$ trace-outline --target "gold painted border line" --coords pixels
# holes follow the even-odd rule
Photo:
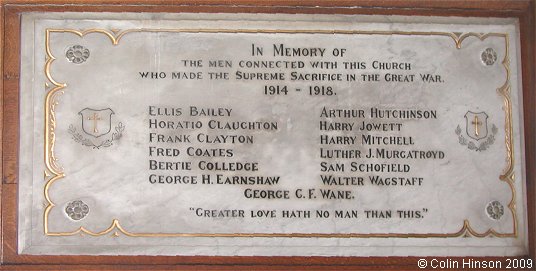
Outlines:
[[[112,232],[114,236],[119,236],[119,232],[130,237],[276,237],[299,238],[448,238],[464,236],[485,237],[492,236],[504,238],[517,236],[516,192],[514,184],[514,159],[512,109],[510,91],[509,35],[505,33],[460,33],[409,31],[372,31],[350,30],[295,30],[273,29],[148,29],[143,28],[121,31],[117,30],[95,29],[80,30],[68,29],[45,29],[45,48],[46,52],[45,75],[49,82],[53,84],[52,88],[47,90],[45,105],[45,180],[44,194],[47,205],[43,214],[44,232],[46,236],[70,236],[80,234],[87,234],[91,236],[102,236]],[[63,170],[58,164],[54,153],[56,120],[55,115],[55,108],[59,103],[56,98],[63,94],[67,84],[55,81],[50,72],[50,68],[55,58],[50,51],[50,33],[70,33],[83,37],[88,34],[97,33],[106,35],[114,45],[118,45],[120,41],[126,34],[139,32],[197,33],[237,33],[260,34],[326,34],[349,35],[394,35],[417,36],[439,36],[450,37],[454,42],[457,49],[461,49],[462,43],[467,37],[477,37],[482,41],[489,37],[501,37],[505,39],[505,54],[502,64],[506,71],[506,79],[503,85],[497,89],[498,94],[504,98],[505,124],[505,140],[507,160],[507,165],[499,179],[507,183],[512,191],[512,198],[508,205],[512,214],[513,224],[513,233],[500,233],[491,228],[482,233],[475,231],[470,225],[469,220],[465,219],[460,230],[454,233],[134,233],[127,230],[121,225],[118,219],[114,219],[107,229],[97,232],[89,230],[82,226],[72,232],[53,232],[49,230],[48,217],[52,208],[56,206],[50,197],[49,189],[55,182],[65,177]]]

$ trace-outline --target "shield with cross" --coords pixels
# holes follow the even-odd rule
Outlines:
[[[487,122],[488,116],[485,112],[475,112],[469,111],[465,114],[466,124],[466,131],[468,136],[476,140],[479,140],[487,137],[488,133],[488,126]]]
[[[82,130],[87,134],[97,138],[98,137],[108,134],[111,130],[111,117],[114,113],[110,108],[100,109],[96,109],[86,108],[78,112],[82,119]]]

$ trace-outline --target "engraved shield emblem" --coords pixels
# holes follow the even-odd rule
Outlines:
[[[488,115],[484,112],[475,112],[469,111],[465,114],[466,124],[466,132],[469,137],[476,140],[479,140],[487,137],[488,133],[488,122],[487,124]]]
[[[111,130],[111,118],[114,113],[110,108],[102,109],[96,109],[86,108],[78,112],[82,119],[82,130],[87,134],[92,136],[96,138],[108,134]]]

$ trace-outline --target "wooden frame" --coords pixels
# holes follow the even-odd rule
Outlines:
[[[435,1],[399,0],[374,1],[370,0],[301,1],[281,0],[258,1],[250,0],[237,0],[231,1],[219,0],[163,1],[150,0],[146,1],[115,1],[89,0],[55,1],[51,0],[21,1],[7,1],[0,4],[1,21],[0,26],[0,53],[2,61],[0,67],[2,92],[1,97],[2,110],[0,114],[1,122],[2,181],[0,185],[1,238],[0,255],[0,270],[170,270],[174,269],[189,270],[295,270],[300,269],[315,270],[332,269],[347,270],[366,269],[389,270],[418,270],[417,262],[421,257],[219,257],[197,256],[180,257],[168,256],[37,256],[17,254],[17,224],[19,108],[20,38],[21,14],[25,12],[83,12],[211,12],[280,13],[363,14],[440,16],[505,17],[518,18],[520,23],[525,136],[526,174],[529,246],[529,254],[524,256],[536,261],[536,106],[536,9],[536,2],[529,0],[482,0],[460,1],[439,0]],[[487,257],[478,259],[506,261],[506,257]],[[454,257],[448,259],[463,259]]]

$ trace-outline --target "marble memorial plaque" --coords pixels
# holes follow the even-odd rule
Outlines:
[[[509,256],[526,254],[527,244],[524,175],[522,106],[518,25],[513,19],[306,15],[212,14],[115,14],[71,13],[59,14],[27,13],[22,21],[21,113],[19,203],[19,252],[23,254],[120,255],[248,255],[361,256],[416,255]]]

